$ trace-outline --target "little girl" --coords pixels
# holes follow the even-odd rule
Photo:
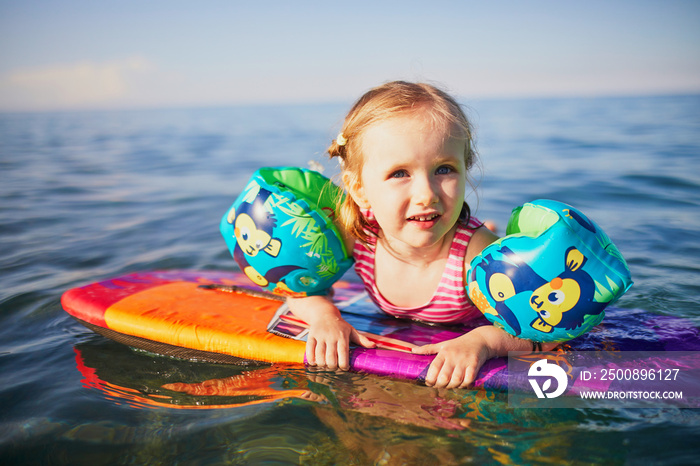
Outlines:
[[[464,199],[468,172],[475,160],[470,122],[454,99],[432,85],[401,82],[392,82],[370,90],[357,101],[345,119],[341,132],[328,150],[330,156],[339,158],[342,171],[342,179],[348,194],[339,209],[339,222],[348,250],[353,252],[356,270],[370,296],[383,311],[394,316],[439,323],[461,323],[482,315],[467,297],[465,286],[470,261],[497,237],[472,216]],[[425,345],[412,350],[417,354],[437,354],[427,373],[426,382],[429,386],[453,388],[468,386],[474,381],[479,369],[487,359],[507,355],[508,351],[531,351],[533,346],[531,342],[513,337],[497,327],[489,325],[479,327],[462,336],[442,343]],[[344,370],[349,369],[349,346],[351,342],[366,347],[375,346],[344,320],[329,296],[289,298],[289,305],[293,313],[307,322],[310,328],[305,355],[309,364]],[[557,344],[544,344],[546,351]]]

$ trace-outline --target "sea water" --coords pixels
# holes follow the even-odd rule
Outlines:
[[[175,360],[133,350],[99,336],[78,324],[61,309],[59,298],[66,289],[120,274],[151,269],[231,269],[236,267],[218,232],[218,222],[253,171],[263,165],[323,166],[329,176],[339,169],[323,155],[349,106],[345,104],[0,115],[0,460],[4,464],[257,464],[263,462],[319,464],[588,463],[695,463],[700,453],[700,412],[690,409],[509,409],[504,393],[475,390],[437,390],[414,383],[358,374],[313,371],[297,366],[225,366]],[[700,96],[576,99],[465,101],[476,131],[480,162],[472,177],[477,192],[467,197],[477,215],[505,227],[511,208],[529,200],[548,197],[577,206],[606,230],[628,261],[636,284],[617,305],[685,318],[700,327]]]

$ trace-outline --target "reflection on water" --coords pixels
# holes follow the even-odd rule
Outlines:
[[[75,347],[77,368],[84,377],[82,381],[84,386],[102,391],[108,399],[117,403],[125,403],[134,408],[164,407],[184,409],[214,409],[252,405],[269,402],[280,399],[305,396],[308,391],[299,389],[287,389],[289,381],[278,382],[279,374],[277,369],[273,370],[263,364],[258,370],[242,369],[235,366],[211,366],[211,375],[223,373],[234,374],[219,378],[213,378],[198,382],[181,382],[205,377],[208,371],[201,371],[201,367],[145,353],[147,365],[143,368],[134,364],[132,351],[120,345],[112,351],[103,351],[104,348],[91,345],[79,345]],[[165,367],[153,374],[154,360],[159,363],[168,362]],[[120,353],[124,353],[126,360],[120,367],[118,357]],[[164,379],[178,380],[170,383],[162,383]],[[196,374],[190,372],[194,369],[199,369]],[[161,386],[152,386],[158,382]],[[106,361],[105,354],[110,355]]]
[[[421,436],[411,439],[403,439],[391,448],[386,448],[387,437],[397,436],[396,425],[422,429],[462,431],[469,428],[472,419],[479,419],[480,403],[495,401],[498,396],[505,403],[504,395],[478,390],[468,397],[455,391],[435,390],[408,382],[372,377],[356,374],[315,371],[298,366],[263,366],[256,369],[185,362],[134,351],[110,341],[77,345],[75,349],[77,366],[86,387],[97,389],[112,403],[136,408],[215,409],[251,407],[257,405],[256,415],[270,418],[272,411],[295,411],[303,406],[309,409],[328,436],[325,441],[340,441],[331,450],[336,453],[341,449],[363,464],[373,461],[426,458],[448,463],[456,460],[448,449],[442,449]],[[315,462],[329,455],[330,451],[309,450],[307,446],[300,451],[285,444],[288,435],[281,435],[278,442],[271,443],[267,432],[262,439],[246,440],[240,448],[241,459],[283,459],[292,460],[302,456]],[[318,438],[320,429],[312,429],[289,418],[297,437]],[[65,434],[71,439],[83,439],[89,429],[85,426],[72,429]],[[100,425],[90,432],[98,438],[108,435],[110,425]],[[386,426],[378,436],[377,423]]]
[[[191,430],[206,432],[206,445],[199,446],[216,450],[227,444],[228,459],[237,462],[275,461],[316,464],[400,464],[404,463],[457,464],[468,458],[480,462],[513,463],[565,460],[575,450],[587,454],[588,461],[625,461],[635,454],[627,450],[607,451],[594,444],[579,443],[580,439],[606,433],[611,443],[627,429],[644,430],[656,424],[671,422],[684,412],[678,409],[613,411],[609,410],[537,409],[511,409],[507,407],[507,393],[482,390],[439,390],[404,381],[343,372],[331,372],[291,365],[262,365],[257,368],[187,362],[133,350],[110,341],[96,340],[75,346],[76,366],[82,376],[82,383],[93,391],[97,389],[108,402],[120,407],[147,411],[148,426],[126,426],[111,422],[88,423],[65,430],[61,438],[72,442],[117,445],[136,443],[144,446],[149,453],[140,452],[139,460],[152,460],[162,453],[163,437],[182,438]],[[203,416],[182,418],[177,412],[183,410],[207,413]],[[209,443],[212,436],[218,439],[214,445]],[[698,420],[695,412],[688,420]],[[232,430],[231,421],[240,426]]]
[[[292,365],[262,365],[257,368],[187,362],[133,350],[113,342],[100,342],[100,344],[80,344],[75,347],[76,365],[83,377],[82,382],[85,387],[100,390],[106,398],[116,404],[125,404],[133,408],[220,409],[269,403],[284,404],[290,403],[295,399],[336,406],[340,408],[385,417],[400,422],[434,429],[439,428],[462,430],[466,423],[460,419],[453,419],[459,411],[461,397],[454,398],[455,391],[442,390],[425,399],[412,410],[406,407],[419,393],[434,390],[411,383],[340,372],[332,372]],[[480,398],[493,400],[497,394],[485,391],[477,391]],[[342,391],[345,396],[338,398],[335,391]]]

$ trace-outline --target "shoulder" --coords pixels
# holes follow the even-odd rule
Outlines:
[[[494,234],[494,233],[483,225],[475,230],[469,242],[465,256],[465,270],[467,270],[471,261],[475,257],[486,247],[498,239],[498,236]]]

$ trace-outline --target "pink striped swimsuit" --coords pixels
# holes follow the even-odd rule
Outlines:
[[[464,322],[481,315],[477,307],[472,304],[467,295],[464,280],[464,260],[469,241],[474,231],[483,224],[472,216],[466,226],[459,223],[452,242],[446,266],[441,279],[433,296],[426,304],[413,308],[406,308],[395,306],[384,297],[377,288],[374,272],[376,243],[376,239],[372,237],[369,246],[356,240],[353,252],[353,256],[355,260],[355,271],[361,279],[371,299],[385,312],[393,316],[438,323],[453,323]]]

